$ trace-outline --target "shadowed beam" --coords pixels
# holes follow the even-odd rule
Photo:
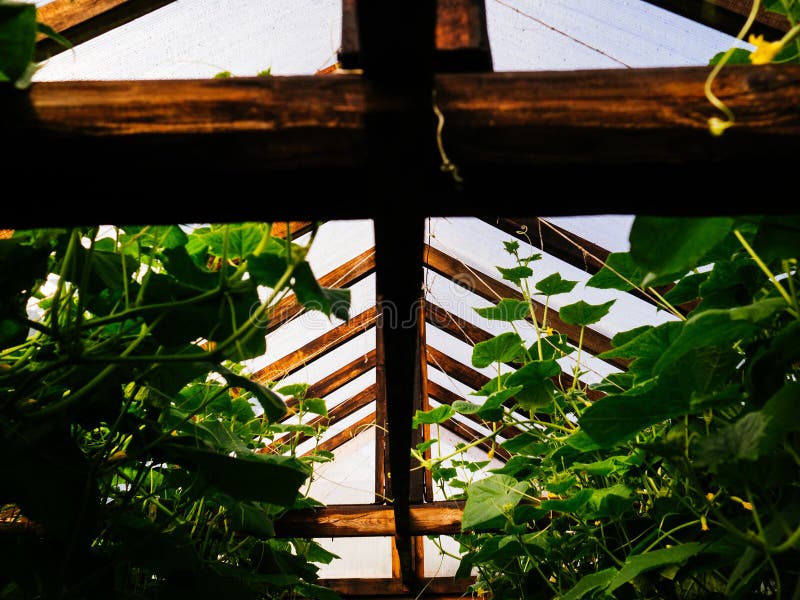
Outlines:
[[[333,505],[317,509],[307,509],[289,512],[275,522],[276,533],[278,537],[346,537],[391,536],[395,534],[395,514],[392,506],[386,505],[361,504],[359,505]],[[464,501],[440,501],[426,504],[409,505],[409,534],[414,535],[460,534],[461,519]]]
[[[344,579],[321,579],[316,583],[330,588],[341,594],[345,598],[365,597],[371,600],[419,600],[420,596],[396,579],[367,579],[348,578]],[[441,600],[464,600],[467,587],[473,583],[475,578],[471,576],[455,580],[453,577],[434,577],[425,579],[425,594],[423,598]]]

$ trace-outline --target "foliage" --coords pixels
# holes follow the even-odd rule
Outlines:
[[[319,437],[320,429],[278,422],[288,411],[282,395],[294,395],[295,412],[326,414],[323,400],[305,397],[305,385],[274,390],[243,375],[241,362],[265,353],[264,327],[276,302],[292,289],[308,308],[347,314],[347,292],[319,287],[305,259],[308,247],[272,237],[270,224],[244,223],[192,228],[162,225],[18,231],[0,243],[0,506],[5,526],[29,523],[34,530],[0,529],[0,595],[4,598],[230,598],[335,597],[334,593],[316,585],[316,563],[335,558],[309,539],[275,539],[273,521],[288,509],[316,505],[299,490],[309,479],[314,461],[330,460],[329,452],[296,457],[299,432]]]
[[[453,498],[467,498],[462,523],[460,576],[478,571],[473,591],[500,598],[708,598],[795,597],[800,589],[800,315],[797,296],[800,217],[754,217],[679,219],[638,217],[631,230],[631,252],[611,257],[602,272],[587,282],[603,288],[639,288],[674,317],[661,325],[640,327],[614,336],[612,349],[600,357],[629,359],[628,371],[613,373],[591,387],[605,394],[594,402],[580,377],[588,367],[582,361],[583,327],[602,319],[613,306],[580,301],[560,307],[561,320],[581,327],[576,347],[554,343],[547,314],[540,323],[531,307],[527,317],[535,327],[537,341],[527,348],[515,323],[523,318],[513,300],[501,299],[496,309],[482,309],[483,316],[511,322],[513,330],[474,346],[473,363],[497,368],[498,376],[477,393],[474,402],[459,402],[417,415],[416,422],[438,423],[456,413],[481,416],[492,434],[457,449],[453,455],[426,461],[416,452],[443,490],[454,489]],[[478,476],[485,464],[466,461],[464,449],[487,441],[503,447],[512,456],[503,467]],[[675,282],[667,297],[680,297],[682,312],[647,284],[656,281]],[[568,285],[548,289],[554,279],[537,287],[544,296],[573,290]],[[572,362],[574,379],[567,381],[553,359]],[[528,278],[520,277],[517,283],[526,303],[532,298]],[[501,442],[499,435],[510,426],[520,433]],[[518,245],[506,242],[506,249],[517,257]]]

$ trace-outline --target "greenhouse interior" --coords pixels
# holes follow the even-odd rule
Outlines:
[[[401,5],[383,0],[0,0],[0,123],[4,144],[0,261],[0,600],[303,599],[419,600],[750,599],[800,600],[800,274],[800,215],[793,197],[800,119],[800,0],[419,0]]]

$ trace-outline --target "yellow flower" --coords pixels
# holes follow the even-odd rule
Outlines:
[[[746,502],[742,502],[742,507],[747,510],[752,511],[753,508],[751,503],[744,501]]]
[[[769,64],[774,58],[776,54],[782,50],[783,46],[782,41],[772,42],[765,41],[763,35],[755,35],[751,34],[747,40],[757,48],[750,55],[751,63],[755,65]]]
[[[550,327],[548,326],[545,331],[547,336],[552,336],[554,332],[554,330]]]
[[[709,531],[710,528],[709,528],[706,517],[705,515],[701,515],[700,518],[701,526],[701,530],[704,531]]]
[[[706,497],[709,502],[711,502],[714,500],[715,496],[713,493],[710,492],[706,494]]]

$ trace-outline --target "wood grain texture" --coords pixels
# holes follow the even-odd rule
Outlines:
[[[54,0],[38,8],[37,13],[38,19],[59,32],[63,31],[129,2],[131,0]]]
[[[48,164],[52,176],[39,185],[54,190],[59,180],[92,166],[94,177],[81,182],[87,198],[104,196],[112,185],[117,197],[137,198],[137,211],[155,208],[169,213],[164,203],[151,198],[156,181],[162,194],[224,190],[230,176],[270,176],[271,185],[289,184],[296,193],[313,192],[329,195],[337,189],[349,189],[352,200],[322,206],[273,202],[266,208],[253,205],[181,206],[180,222],[251,217],[258,219],[371,217],[383,209],[363,200],[367,151],[365,118],[369,115],[402,113],[404,102],[375,95],[372,84],[356,76],[334,76],[188,81],[59,82],[35,84],[27,95],[5,90],[0,93],[0,123],[10,143],[19,143],[19,152],[8,159],[7,169],[34,177],[37,168],[27,158],[43,147],[59,159]],[[435,202],[407,209],[425,214],[491,214],[497,207],[466,203],[515,191],[535,178],[567,176],[566,166],[584,165],[586,177],[570,178],[571,190],[587,192],[619,180],[632,163],[645,178],[660,175],[659,189],[677,193],[690,178],[665,170],[667,164],[713,165],[725,160],[734,165],[766,165],[800,144],[800,66],[739,67],[724,70],[714,89],[736,114],[737,124],[719,139],[709,135],[705,123],[715,112],[702,94],[707,68],[439,75],[435,78],[439,105],[445,117],[443,136],[446,149],[465,177],[462,194],[440,194]],[[559,203],[556,214],[667,210],[663,203],[643,204],[632,194],[620,193],[588,203]],[[68,205],[53,202],[40,214],[9,214],[7,227],[45,220],[62,223],[77,220]],[[101,222],[129,219],[131,209],[120,203],[106,203],[91,214]],[[719,177],[715,189],[741,192],[749,183]],[[670,209],[697,212],[698,204],[678,194]],[[781,209],[767,198],[761,206],[767,212]],[[590,168],[597,165],[620,165],[620,169]]]
[[[375,424],[375,413],[371,413],[356,422],[349,427],[320,442],[314,450],[309,451],[306,455],[313,453],[316,450],[328,451],[333,452],[342,445],[350,441],[367,427]]]
[[[317,583],[333,589],[346,598],[363,598],[367,597],[373,600],[419,600],[419,593],[414,593],[397,579],[348,579],[322,579]],[[467,587],[474,582],[474,577],[469,577],[457,580],[451,577],[426,578],[425,582],[426,586],[423,598],[435,598],[439,600],[464,600]]]
[[[371,327],[375,322],[377,315],[376,311],[373,307],[352,318],[348,321],[323,334],[297,350],[268,365],[254,373],[250,378],[262,382],[276,380],[293,372],[307,363],[321,356]]]
[[[468,268],[458,260],[433,247],[427,246],[424,254],[426,266],[449,278],[459,285],[494,303],[498,302],[500,298],[524,299],[521,292],[476,269]],[[550,326],[556,331],[566,335],[576,345],[581,335],[581,328],[561,321],[556,310],[548,310],[548,322],[543,325],[544,305],[533,299],[534,311],[540,326]],[[583,347],[596,355],[612,348],[610,339],[587,326],[583,334]],[[609,362],[625,369],[629,361],[621,359],[610,359]]]
[[[323,508],[289,512],[275,522],[276,534],[280,537],[347,537],[390,536],[395,534],[395,521],[393,508],[389,505],[335,505]],[[433,503],[410,505],[410,534],[415,535],[459,534],[464,503],[460,501],[442,501]]]
[[[790,23],[785,17],[776,13],[765,10],[762,5],[758,12],[756,19],[757,21],[774,29],[786,32],[790,27]],[[752,6],[752,0],[707,0],[709,3],[745,17],[750,14]]]

